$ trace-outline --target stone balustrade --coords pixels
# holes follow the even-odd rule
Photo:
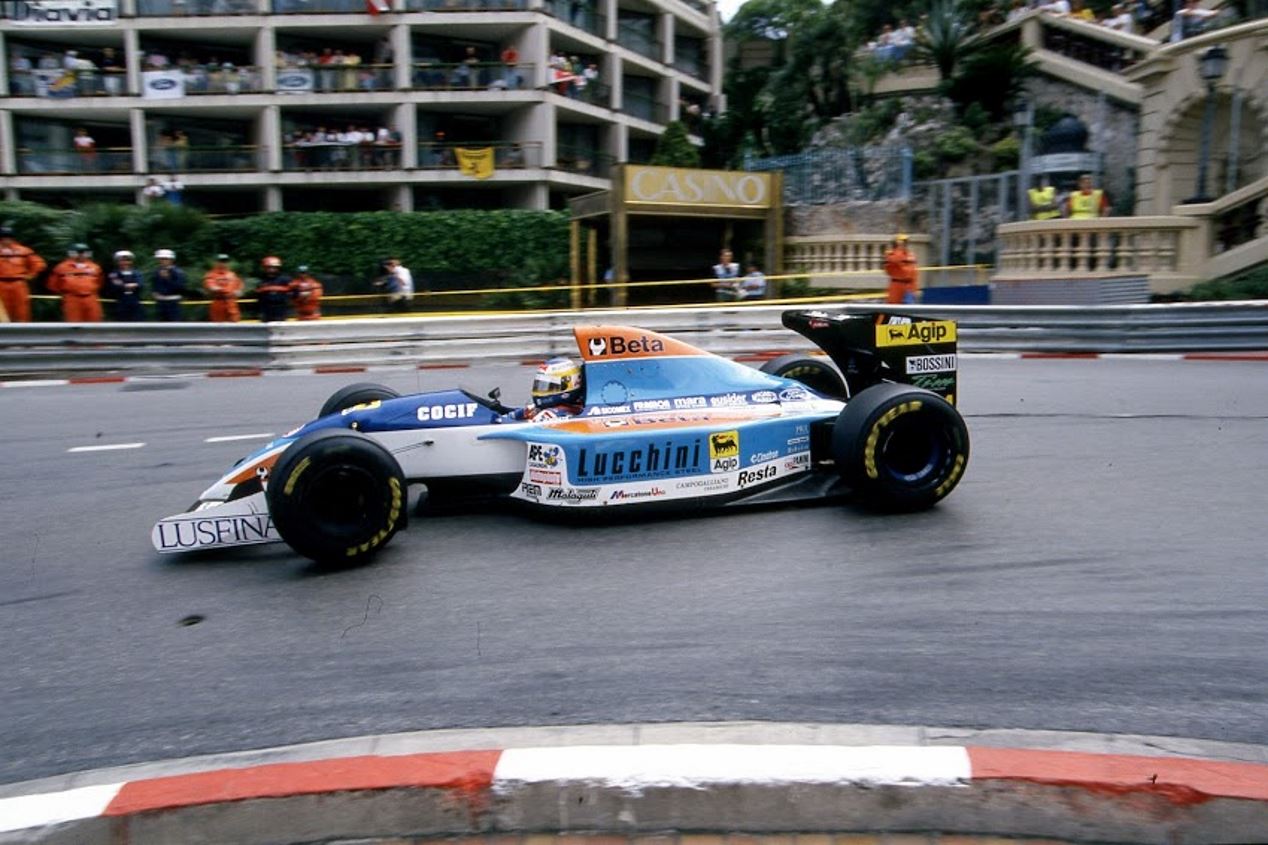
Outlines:
[[[804,272],[811,276],[811,284],[815,287],[872,289],[885,282],[884,256],[893,239],[893,233],[881,234],[865,233],[842,235],[791,236],[785,238],[784,263],[790,273]],[[919,265],[924,266],[928,261],[930,236],[910,235],[910,247]]]

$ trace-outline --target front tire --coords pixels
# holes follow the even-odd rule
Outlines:
[[[890,511],[913,511],[929,508],[950,493],[961,479],[969,457],[969,438],[966,425],[957,410],[936,393],[903,385],[884,383],[867,388],[848,401],[833,426],[832,451],[838,470],[867,506]]]
[[[400,397],[399,392],[389,387],[374,383],[354,383],[338,390],[330,396],[322,406],[317,417],[323,417],[334,413],[338,413],[358,405],[366,404],[372,402],[392,399]]]
[[[397,461],[384,447],[366,435],[343,429],[326,429],[303,436],[284,451],[272,470],[266,492],[270,515],[279,534],[296,552],[324,565],[353,565],[367,560],[382,549],[407,520],[407,491],[404,475]]]
[[[794,354],[786,354],[766,362],[760,367],[760,372],[794,380],[825,396],[832,398],[844,399],[848,394],[845,381],[837,369],[825,360]]]

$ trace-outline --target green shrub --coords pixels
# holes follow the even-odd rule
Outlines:
[[[990,150],[992,157],[992,169],[996,171],[1012,169],[1018,166],[1020,159],[1020,143],[1016,135],[1010,135],[1001,139],[991,146]]]
[[[689,140],[687,127],[680,121],[674,120],[669,122],[659,138],[650,163],[654,165],[689,168],[699,168],[701,164],[701,153]]]
[[[1184,294],[1183,298],[1195,301],[1268,299],[1268,265],[1263,265],[1231,277],[1199,283]]]
[[[937,154],[943,161],[951,163],[962,161],[978,150],[978,143],[972,131],[962,126],[955,126],[949,128],[938,137],[935,143],[935,150]]]

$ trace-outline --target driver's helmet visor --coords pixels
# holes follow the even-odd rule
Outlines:
[[[545,397],[554,396],[569,390],[574,386],[575,378],[566,374],[556,373],[536,373],[532,384],[531,393],[533,397]]]

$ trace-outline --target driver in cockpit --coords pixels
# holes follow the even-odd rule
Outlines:
[[[538,367],[532,383],[530,404],[521,409],[517,409],[509,415],[516,420],[537,421],[568,418],[580,413],[584,406],[584,377],[581,363],[567,357],[556,357],[548,360]]]

